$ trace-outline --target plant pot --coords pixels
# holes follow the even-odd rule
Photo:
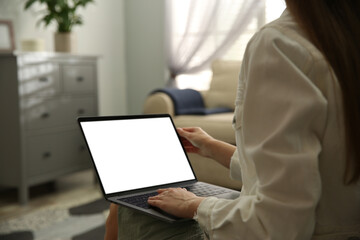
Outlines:
[[[63,33],[57,32],[55,34],[55,51],[58,52],[75,53],[76,51],[76,38],[75,34],[71,32],[67,33]]]

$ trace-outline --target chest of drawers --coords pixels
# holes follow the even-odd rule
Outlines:
[[[28,201],[28,188],[33,185],[54,180],[63,175],[73,172],[83,170],[91,166],[90,158],[76,121],[78,116],[93,116],[98,114],[97,101],[97,58],[92,56],[85,56],[49,53],[21,53],[17,54],[6,54],[0,55],[0,158],[0,185],[19,188],[19,201],[24,204]]]

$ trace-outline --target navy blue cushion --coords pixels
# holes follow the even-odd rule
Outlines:
[[[155,89],[151,94],[161,92],[166,94],[172,99],[174,106],[175,115],[205,115],[219,113],[228,112],[232,112],[232,109],[226,108],[218,108],[206,109],[201,93],[193,89],[187,89],[167,88]]]

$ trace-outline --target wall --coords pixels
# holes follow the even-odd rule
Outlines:
[[[85,24],[77,29],[78,39],[79,43],[82,43],[78,47],[79,52],[84,53],[94,54],[99,56],[99,84],[100,114],[104,115],[121,114],[126,114],[127,110],[126,101],[126,71],[125,64],[124,19],[123,0],[96,0],[92,7],[89,6],[84,10]]]
[[[127,90],[128,114],[140,114],[142,111],[142,107],[145,99],[151,90],[165,86],[165,70],[164,37],[164,0],[125,0],[125,17],[126,27],[125,34],[126,50]]]

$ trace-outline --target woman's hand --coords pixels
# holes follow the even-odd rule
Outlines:
[[[158,192],[159,194],[148,199],[149,204],[175,216],[183,218],[193,218],[193,217],[197,211],[197,209],[201,202],[205,198],[199,197],[183,188],[171,188],[167,189],[159,189]]]
[[[186,151],[190,153],[196,153],[205,157],[211,157],[211,149],[208,148],[208,143],[216,139],[213,138],[200,128],[198,127],[190,127],[188,128],[177,128],[177,132],[181,137],[181,139]]]
[[[193,127],[189,128],[178,128],[177,131],[181,138],[186,151],[189,153],[196,153],[204,157],[211,158],[215,160],[219,163],[228,168],[230,167],[231,158],[234,153],[236,149],[236,146],[213,138],[200,128],[198,127]]]

